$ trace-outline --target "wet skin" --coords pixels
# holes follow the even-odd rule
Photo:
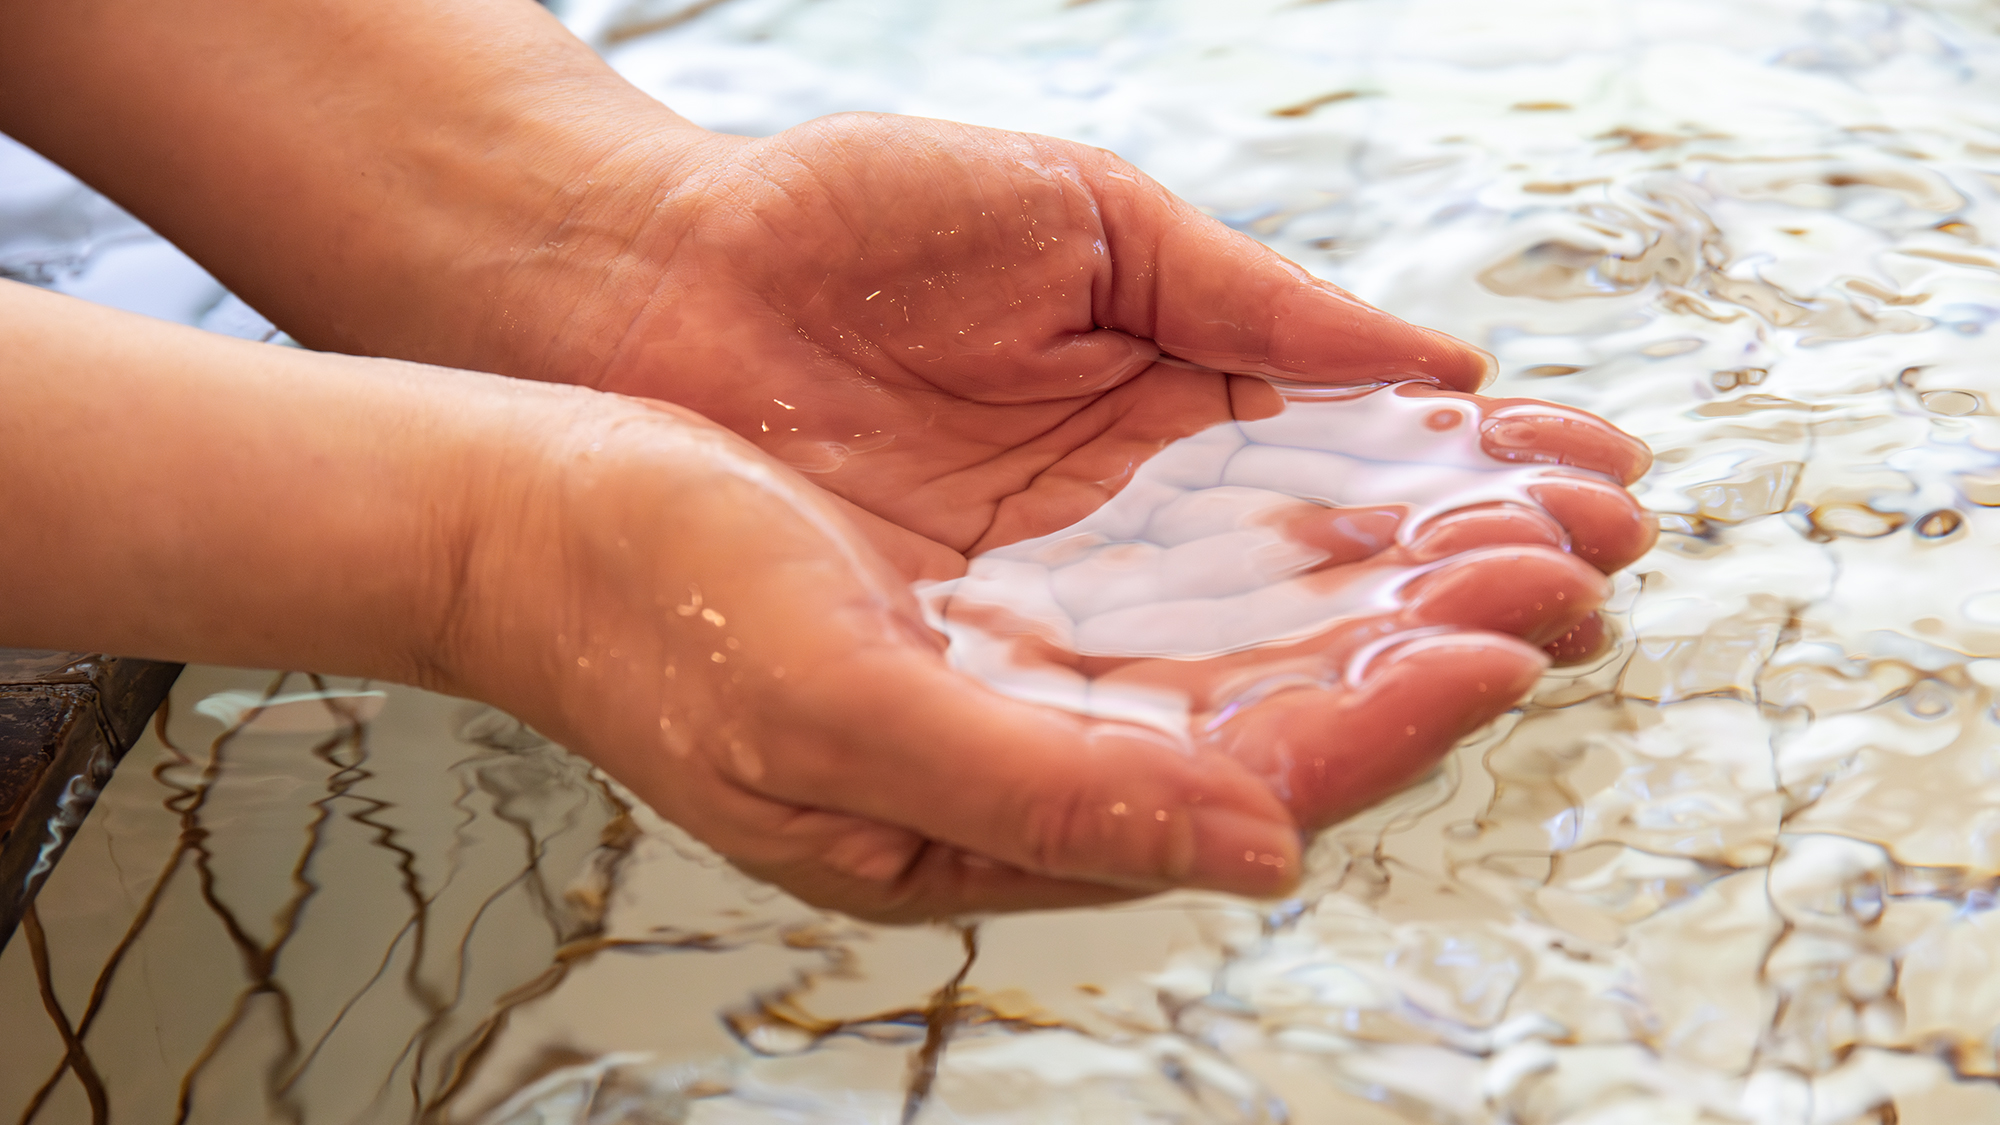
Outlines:
[[[1190,757],[1145,731],[1007,700],[948,668],[907,587],[960,573],[969,554],[1064,527],[1101,503],[1163,444],[1229,417],[1258,417],[1274,404],[1258,374],[1328,384],[1417,376],[1444,392],[1474,391],[1490,367],[1479,351],[1373,310],[1179,201],[1113,156],[1084,145],[909,118],[844,115],[757,140],[706,133],[632,88],[535,5],[449,0],[415,9],[378,0],[278,6],[211,0],[163,8],[108,0],[71,12],[16,4],[1,17],[0,63],[44,96],[0,104],[0,125],[109,193],[308,346],[607,389],[688,407],[756,445],[738,444],[696,417],[606,395],[584,402],[448,384],[471,408],[430,403],[417,439],[456,451],[395,471],[440,476],[443,537],[398,569],[442,575],[441,621],[412,589],[406,627],[424,642],[386,655],[336,636],[315,647],[280,629],[203,649],[185,624],[137,637],[113,620],[93,646],[394,676],[462,692],[513,710],[601,764],[736,863],[814,902],[895,918],[1094,901],[1185,883],[1272,894],[1297,879],[1297,819],[1266,783],[1264,755],[1338,744],[1327,772],[1353,771],[1338,801],[1297,811],[1311,823],[1389,792],[1528,682],[1557,619],[1493,611],[1589,589],[1651,535],[1629,498],[1606,486],[1457,528],[1462,579],[1427,595],[1440,641],[1382,654],[1373,691],[1287,702],[1310,713]],[[1490,430],[1515,456],[1555,458],[1629,482],[1646,454],[1607,426],[1572,417]],[[505,421],[450,445],[481,410]],[[316,529],[299,526],[300,557],[315,558]]]
[[[974,559],[967,582],[942,583],[924,596],[953,638],[953,664],[1019,697],[1154,726],[1199,748],[1224,753],[1267,780],[1304,827],[1326,825],[1426,770],[1455,736],[1513,702],[1541,670],[1531,654],[1467,633],[1476,630],[1588,655],[1605,582],[1583,559],[1619,564],[1646,549],[1652,534],[1644,518],[1579,520],[1572,531],[1553,512],[1630,509],[1622,489],[1589,468],[1521,461],[1519,438],[1565,424],[1595,427],[1590,419],[1541,404],[1484,400],[1412,383],[1341,398],[1294,402],[1276,422],[1227,425],[1162,452],[1112,504],[1062,532]]]
[[[856,114],[815,121],[763,140],[707,133],[672,150],[681,183],[659,198],[629,191],[668,157],[640,147],[600,174],[646,213],[608,274],[620,279],[584,305],[584,319],[624,326],[608,355],[568,356],[559,365],[570,381],[680,403],[724,425],[863,509],[963,555],[1059,529],[1094,509],[1164,444],[1222,421],[1275,414],[1280,399],[1256,374],[1333,386],[1412,378],[1461,392],[1476,390],[1492,367],[1480,350],[1376,310],[1198,211],[1108,152],[1069,142],[920,119]],[[1589,415],[1557,407],[1490,426],[1484,443],[1498,457],[1568,463],[1628,484],[1650,464],[1644,445]],[[1555,513],[1607,572],[1637,557],[1638,507],[1617,488],[1579,488]],[[1490,411],[1530,404],[1530,400],[1487,400]]]
[[[448,687],[508,703],[537,727],[585,753],[738,865],[818,903],[888,920],[1100,902],[1184,884],[1269,895],[1297,879],[1298,830],[1374,801],[1428,768],[1455,739],[1513,703],[1547,663],[1533,644],[1560,634],[1603,597],[1602,574],[1548,541],[1561,536],[1556,521],[1527,509],[1484,508],[1447,517],[1410,551],[1452,550],[1399,614],[1356,622],[1301,645],[1203,661],[1100,662],[1091,671],[1226,693],[1231,677],[1293,663],[1336,668],[1397,629],[1428,630],[1373,651],[1355,682],[1271,696],[1194,749],[1157,731],[1007,698],[950,669],[907,586],[921,563],[964,562],[955,552],[856,510],[693,417],[613,398],[549,434],[542,468],[488,501],[465,590],[467,628],[450,645]],[[1338,531],[1312,513],[1293,514],[1295,534],[1335,548]],[[1335,579],[1370,562],[1365,556],[1317,573]]]

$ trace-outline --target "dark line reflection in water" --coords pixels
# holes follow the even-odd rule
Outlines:
[[[66,884],[110,875],[128,889],[128,911],[106,910],[85,890],[61,943],[44,941],[44,915],[64,894],[49,895],[20,948],[33,960],[34,980],[67,1048],[21,1105],[20,1121],[70,1120],[63,1081],[72,1077],[88,1099],[88,1120],[305,1120],[345,1103],[355,1120],[434,1120],[516,1003],[561,980],[563,946],[597,936],[603,899],[633,834],[621,800],[590,780],[585,767],[504,719],[467,732],[481,747],[468,757],[436,755],[437,729],[427,762],[394,761],[384,779],[371,761],[363,704],[374,700],[311,676],[307,698],[283,694],[291,677],[279,675],[211,741],[205,762],[182,751],[169,732],[187,727],[164,709],[140,754],[157,754],[148,778],[138,757],[120,775],[107,818],[131,821],[149,781],[167,793],[149,830],[131,834],[145,863],[166,854],[155,875],[62,868]],[[210,1021],[157,995],[161,968],[205,977]],[[409,802],[389,799],[413,766],[442,774],[451,788],[431,785],[437,803],[413,812]],[[363,850],[382,856],[370,911],[353,910],[354,861]],[[132,1082],[132,1038],[158,1023],[161,1066]],[[89,988],[71,1037],[60,994]],[[25,1075],[38,1052],[10,1051],[8,1086]],[[119,851],[118,827],[98,822],[90,843]],[[101,961],[83,951],[130,919]],[[367,1039],[372,1066],[336,1073],[355,1064],[354,1038]],[[377,1008],[394,990],[402,1015],[385,1021]],[[540,920],[542,950],[518,922]],[[326,1098],[329,1079],[346,1086],[339,1098]],[[486,858],[463,863],[472,847]]]
[[[978,956],[977,925],[964,925],[959,928],[965,951],[965,961],[956,973],[934,993],[924,1012],[925,1036],[921,1047],[912,1058],[910,1073],[901,1117],[902,1125],[911,1125],[926,1104],[935,1081],[939,1063],[949,1037],[961,1019],[960,991]]]
[[[44,1009],[63,1039],[64,1058],[61,1068],[36,1094],[24,1116],[31,1120],[62,1071],[72,1073],[88,1099],[92,1122],[107,1121],[109,1116],[108,1102],[103,1083],[54,991],[50,973],[47,940],[34,907],[30,904],[23,915],[21,932],[30,952]]]

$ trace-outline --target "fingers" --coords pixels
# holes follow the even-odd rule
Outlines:
[[[1489,411],[1482,429],[1482,446],[1488,454],[1502,460],[1550,461],[1603,473],[1627,485],[1637,481],[1651,464],[1651,452],[1644,444],[1594,416],[1528,400],[1514,400]]]
[[[1567,633],[1543,646],[1543,650],[1557,666],[1568,666],[1583,663],[1597,656],[1606,649],[1609,642],[1609,630],[1600,613],[1593,612]]]
[[[1091,174],[1091,186],[1100,203],[1109,252],[1111,281],[1098,300],[1097,322],[1158,342],[1166,352],[1219,370],[1270,375],[1299,381],[1344,383],[1430,378],[1451,389],[1477,390],[1494,367],[1486,353],[1452,337],[1404,322],[1313,276],[1261,244],[1208,217],[1120,161],[1105,156]]]
[[[1395,393],[1412,398],[1449,398],[1473,404],[1481,411],[1481,447],[1488,455],[1503,461],[1561,464],[1603,474],[1628,485],[1635,481],[1651,466],[1651,452],[1645,444],[1597,416],[1568,407],[1526,398],[1492,398],[1445,391],[1412,383],[1395,389]]]
[[[1467,551],[1505,544],[1536,545],[1561,548],[1567,537],[1563,526],[1549,515],[1514,504],[1491,504],[1448,512],[1429,521],[1416,531],[1408,546],[1411,556],[1421,562],[1439,561]]]
[[[1528,399],[1486,399],[1407,384],[1394,392],[1410,398],[1448,398],[1475,404],[1481,412],[1480,449],[1499,460],[1563,465],[1599,474],[1629,485],[1650,467],[1651,452],[1643,443],[1593,415]],[[1610,483],[1581,476],[1548,476],[1526,487],[1527,494],[1561,525],[1571,550],[1607,574],[1629,564],[1649,550],[1658,534],[1655,522],[1627,491]],[[1542,541],[1541,535],[1522,522],[1505,531],[1490,522],[1502,518],[1483,509],[1460,509],[1419,529],[1423,557],[1440,557],[1455,545],[1519,534],[1519,542]]]
[[[728,814],[706,838],[744,872],[776,884],[809,904],[880,922],[917,922],[980,912],[1065,908],[1101,904],[1133,897],[1140,892],[1101,884],[1048,878],[928,840],[908,830],[855,817],[784,806],[731,786],[720,795]]]
[[[1444,626],[1512,634],[1535,646],[1551,643],[1574,628],[1604,601],[1610,589],[1602,574],[1572,556],[1543,546],[1508,546],[1468,552],[1453,563],[1415,579],[1403,589],[1409,601],[1402,617],[1414,626]]]
[[[1320,567],[1345,565],[1370,557],[1392,545],[1405,515],[1403,505],[1368,507],[1329,507],[1302,502],[1273,511],[1266,516],[1288,539],[1323,555]]]
[[[1229,756],[1195,754],[1169,736],[1015,703],[897,649],[874,651],[793,689],[845,714],[845,739],[771,747],[754,795],[719,777],[730,801],[707,800],[678,816],[751,872],[776,880],[811,901],[880,918],[912,919],[968,910],[1066,905],[1184,884],[1255,894],[1281,893],[1298,878],[1299,844],[1287,808],[1317,824],[1346,814],[1412,780],[1456,739],[1510,705],[1547,663],[1532,647],[1570,634],[1603,596],[1603,579],[1582,563],[1547,546],[1477,550],[1410,583],[1395,628],[1451,627],[1445,638],[1419,636],[1332,678],[1334,689],[1266,694],[1207,737]],[[1323,685],[1327,664],[1378,634],[1360,629],[1320,654]],[[1515,631],[1530,644],[1464,629]],[[781,824],[770,825],[770,808],[789,809]]]
[[[1549,661],[1540,651],[1515,639],[1483,633],[1460,632],[1416,638],[1371,660],[1356,684],[1332,690],[1292,690],[1269,696],[1232,717],[1213,734],[1209,743],[1271,783],[1300,824],[1309,830],[1331,824],[1410,784],[1428,770],[1460,739],[1508,709],[1531,688]]]
[[[1605,596],[1608,585],[1594,569],[1550,546],[1510,545],[1468,552],[1428,571],[1402,588],[1403,606],[1339,618],[1315,634],[1284,643],[1266,644],[1200,660],[1122,657],[1078,657],[1035,633],[1035,625],[988,610],[983,627],[1005,647],[986,654],[982,674],[1069,700],[1068,706],[1108,706],[1110,700],[1184,700],[1196,727],[1279,689],[1293,686],[1334,687],[1348,676],[1351,663],[1373,647],[1416,632],[1484,630],[1513,634],[1533,646],[1557,643],[1588,621]],[[1301,587],[1368,579],[1373,566],[1319,572],[1298,580]],[[964,619],[971,620],[976,607],[967,606]]]
[[[1150,893],[1085,882],[1051,879],[993,863],[941,845],[929,845],[894,879],[880,880],[851,875],[801,855],[778,863],[732,862],[745,873],[778,885],[812,906],[840,911],[865,920],[896,925],[987,913],[1075,908],[1122,901]]]
[[[1657,522],[1622,489],[1597,480],[1554,478],[1531,485],[1527,491],[1543,512],[1515,504],[1499,503],[1455,510],[1429,520],[1414,531],[1407,545],[1412,558],[1424,562],[1441,560],[1464,551],[1505,544],[1536,544],[1564,548],[1606,574],[1630,564],[1650,549],[1657,536]]]
[[[1516,504],[1496,503],[1450,511],[1425,522],[1413,532],[1407,544],[1408,557],[1417,562],[1436,562],[1470,550],[1509,544],[1563,547],[1605,573],[1615,572],[1643,555],[1657,538],[1657,522],[1622,489],[1601,481],[1584,478],[1556,478],[1534,484],[1526,490],[1543,511]],[[1340,566],[1368,559],[1393,545],[1406,514],[1402,505],[1366,508],[1332,507],[1301,503],[1273,511],[1263,517],[1291,540],[1324,556],[1317,569]]]
[[[1658,523],[1628,492],[1604,482],[1584,479],[1549,479],[1533,485],[1527,490],[1537,503],[1568,529],[1570,552],[1608,574],[1629,565],[1650,550],[1658,536]]]
[[[857,653],[839,668],[819,669],[792,684],[793,697],[823,717],[832,736],[771,746],[757,789],[772,800],[877,821],[1045,877],[1147,890],[1189,885],[1253,894],[1280,893],[1297,878],[1298,840],[1288,815],[1268,791],[1232,763],[1192,756],[1183,742],[1142,728],[1102,722],[1005,698],[917,653],[886,647]]]

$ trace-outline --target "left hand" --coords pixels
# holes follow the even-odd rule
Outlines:
[[[1071,142],[915,118],[841,114],[762,139],[671,131],[672,149],[634,144],[593,176],[602,202],[578,208],[596,224],[628,231],[618,263],[574,262],[578,286],[544,297],[548,329],[599,341],[603,354],[571,355],[554,374],[604,389],[677,402],[725,425],[860,507],[967,555],[1060,528],[1096,509],[1164,444],[1219,422],[1275,414],[1279,399],[1255,373],[1326,385],[1422,378],[1454,391],[1475,390],[1491,367],[1483,352],[1375,309],[1201,213],[1110,153]],[[1649,462],[1643,445],[1590,418],[1541,431],[1519,455],[1567,462],[1629,483]],[[1573,539],[1644,545],[1637,505],[1613,488],[1557,514]],[[1607,571],[1637,556],[1624,548],[1591,560]],[[663,196],[654,186],[670,171],[679,178]],[[638,222],[612,219],[621,209],[645,215]]]

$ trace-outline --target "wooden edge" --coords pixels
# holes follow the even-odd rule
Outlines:
[[[17,705],[7,712],[15,719],[0,735],[16,771],[13,799],[6,803],[18,811],[0,839],[0,950],[4,950],[22,916],[124,756],[166,697],[183,666],[128,658],[0,651],[0,696]],[[39,742],[39,754],[26,752]]]

